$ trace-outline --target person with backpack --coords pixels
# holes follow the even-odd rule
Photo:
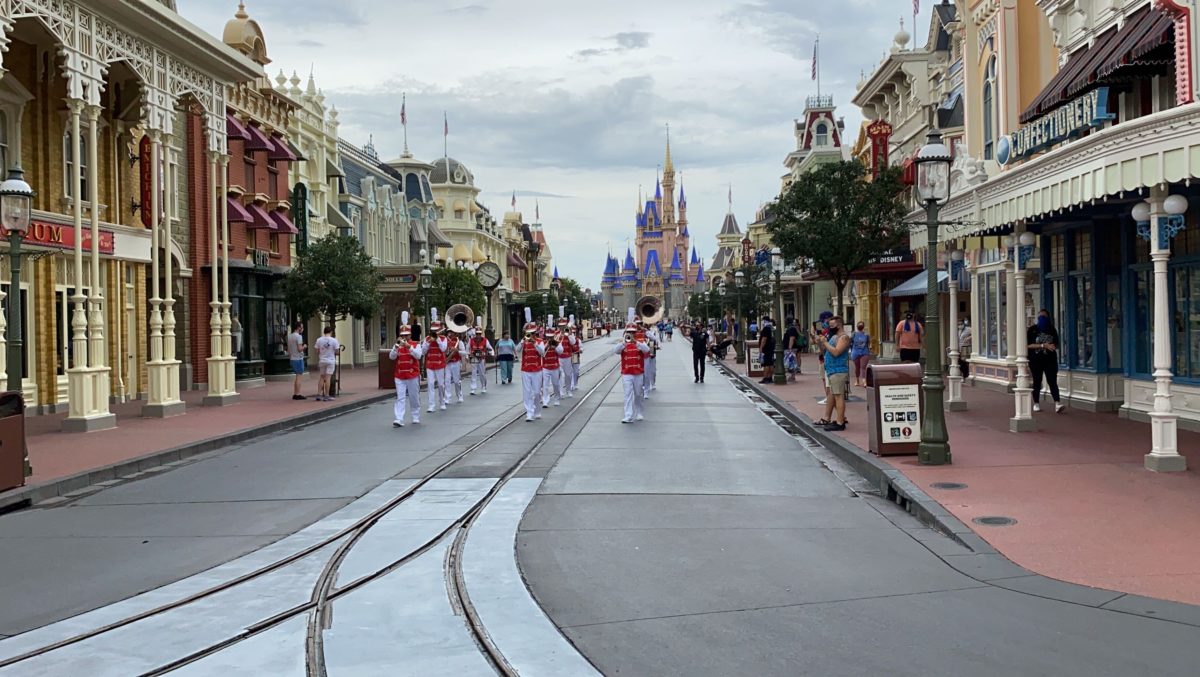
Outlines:
[[[897,343],[899,350],[901,362],[912,363],[918,363],[920,359],[924,336],[924,327],[920,322],[914,319],[912,312],[907,312],[904,320],[897,324],[896,331]]]

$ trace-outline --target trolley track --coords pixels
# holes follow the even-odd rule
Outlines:
[[[308,601],[281,611],[246,627],[217,644],[212,645],[142,674],[161,675],[214,654],[270,629],[300,614],[316,611],[310,624],[311,653],[316,656],[321,646],[321,632],[311,632],[313,624],[327,617],[329,605],[337,599],[397,569],[434,546],[459,526],[465,516],[461,517],[424,544],[380,570],[339,587],[334,587],[338,568],[348,554],[365,533],[447,470],[479,450],[524,419],[523,408],[521,413],[443,462],[402,491],[348,526],[276,561],[176,600],[133,614],[112,622],[1,660],[0,669],[8,668],[172,611],[181,609],[197,602],[234,589],[295,564],[334,544],[339,545],[326,564]],[[586,376],[608,364],[599,382],[568,409],[564,416],[541,437],[505,477],[509,477],[573,415],[617,368],[606,355],[585,366],[580,376]],[[310,666],[309,675],[325,675],[323,664]],[[479,514],[483,500],[468,509],[468,514]],[[502,412],[488,421],[485,426],[503,417]],[[495,493],[495,488],[483,498],[488,501]]]

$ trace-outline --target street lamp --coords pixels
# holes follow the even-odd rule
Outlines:
[[[1010,235],[1004,238],[1004,244],[1013,261],[1016,286],[1016,302],[1015,311],[1017,326],[1016,354],[1017,380],[1014,390],[1014,415],[1010,420],[1010,432],[1028,432],[1037,430],[1037,424],[1032,415],[1032,389],[1028,355],[1028,339],[1027,335],[1025,293],[1026,284],[1025,267],[1033,255],[1034,235],[1027,231],[1022,233],[1016,238]]]
[[[744,323],[742,317],[742,297],[745,275],[743,271],[739,269],[734,276],[734,283],[737,306],[737,316],[735,319],[735,326],[734,335],[735,343],[736,363],[741,364],[745,364],[744,329]]]
[[[782,324],[783,312],[783,300],[781,282],[782,271],[784,263],[783,256],[780,247],[774,247],[771,251],[771,264],[775,279],[775,291],[777,298],[777,305],[778,319]],[[774,383],[778,385],[786,385],[787,381],[786,371],[783,367],[784,357],[784,351],[783,342],[778,334],[780,329],[775,329],[776,354],[774,376]]]
[[[430,294],[433,284],[433,274],[427,260],[419,275],[419,286],[425,311],[425,322],[424,329],[427,334],[430,323]]]
[[[920,464],[940,465],[952,462],[945,417],[943,395],[941,340],[938,303],[937,255],[940,205],[948,201],[951,155],[938,130],[932,128],[927,137],[927,144],[921,148],[915,160],[917,167],[917,192],[926,212],[928,241],[926,263],[927,278],[926,311],[926,335],[928,339],[926,362],[922,387],[924,396],[925,414],[922,426],[918,457]]]
[[[959,282],[959,272],[964,266],[964,252],[960,249],[955,249],[949,252],[949,262],[950,313],[949,322],[951,329],[950,336],[951,346],[949,354],[949,398],[947,404],[950,411],[963,411],[967,410],[967,404],[962,397],[962,375],[960,367],[960,348],[957,309],[958,304],[957,297]]]
[[[11,279],[9,291],[10,297],[8,307],[7,378],[10,390],[22,392],[24,379],[22,308],[20,290],[21,256],[21,244],[31,222],[31,204],[34,193],[31,187],[23,178],[23,171],[18,165],[10,169],[7,179],[0,186],[0,217],[10,240],[10,263]]]

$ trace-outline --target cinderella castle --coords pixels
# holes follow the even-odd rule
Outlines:
[[[695,249],[691,247],[688,229],[686,196],[680,181],[678,203],[675,199],[675,174],[668,135],[662,178],[657,180],[654,198],[646,200],[639,194],[635,220],[635,242],[636,252],[627,248],[623,262],[608,254],[602,281],[602,299],[605,307],[616,309],[623,314],[643,296],[650,295],[662,299],[667,316],[676,317],[685,313],[690,294],[702,291],[704,284],[703,264]]]

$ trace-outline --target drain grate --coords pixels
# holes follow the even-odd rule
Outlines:
[[[960,490],[965,489],[969,486],[963,483],[953,482],[935,482],[930,485],[932,488],[946,490]]]
[[[987,516],[975,518],[971,521],[976,524],[988,526],[1008,526],[1016,524],[1017,520],[1013,518],[1001,516]]]

